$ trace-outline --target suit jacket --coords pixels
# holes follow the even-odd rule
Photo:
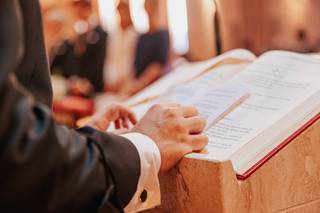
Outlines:
[[[0,212],[95,212],[103,206],[107,208],[106,212],[121,211],[128,203],[135,192],[140,174],[140,165],[138,152],[132,143],[121,137],[96,131],[88,127],[77,130],[71,130],[54,122],[51,113],[51,88],[41,26],[41,19],[38,0],[0,0],[0,147]]]

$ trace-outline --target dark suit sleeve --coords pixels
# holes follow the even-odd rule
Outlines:
[[[35,99],[49,106],[51,105],[52,97],[52,90],[50,81],[49,68],[47,61],[47,57],[45,49],[42,25],[42,21],[39,4],[38,0],[19,0],[19,5],[21,9],[21,15],[23,30],[22,34],[24,42],[24,54],[18,65],[14,71],[18,79],[20,84],[27,88],[32,94]]]
[[[121,211],[128,203],[135,192],[140,174],[140,164],[138,152],[130,142],[121,137],[96,131],[88,127],[77,130],[71,130],[56,124],[52,118],[50,110],[47,106],[35,99],[19,82],[15,76],[14,70],[19,63],[19,45],[21,41],[19,27],[19,2],[14,0],[0,0],[0,27],[3,33],[0,38],[0,165],[0,212],[94,212],[102,206],[110,208],[105,212],[111,212],[111,209]]]

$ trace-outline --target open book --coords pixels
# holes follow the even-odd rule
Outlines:
[[[192,153],[186,157],[212,161],[223,161],[230,160],[239,179],[243,179],[249,176],[269,158],[286,144],[305,127],[320,116],[320,60],[307,55],[281,51],[270,51],[257,58],[247,50],[235,50],[200,64],[189,64],[183,65],[175,71],[149,87],[131,99],[128,104],[132,105],[138,116],[142,116],[151,105],[168,91],[172,91],[174,85],[191,85],[193,89],[204,91],[213,91],[221,89],[228,89],[233,91],[233,96],[225,102],[220,100],[224,110],[220,109],[219,113],[225,114],[212,125],[207,128],[205,133],[209,138],[209,143],[206,149],[206,153]],[[237,107],[231,107],[232,103],[238,103]],[[216,115],[214,107],[211,112]],[[225,109],[230,113],[226,115]],[[245,94],[251,94],[247,98]]]

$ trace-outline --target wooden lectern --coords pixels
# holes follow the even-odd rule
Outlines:
[[[266,212],[279,213],[320,213],[320,120],[318,119],[252,174],[251,176],[244,180],[238,180],[230,162],[211,162],[184,158],[178,166],[169,173],[160,178],[162,194],[162,205],[146,212],[151,213],[170,212],[183,213],[262,213]]]

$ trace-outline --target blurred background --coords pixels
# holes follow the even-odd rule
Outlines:
[[[179,55],[185,55],[190,60],[199,60],[212,57],[216,54],[216,27],[219,27],[222,51],[224,51],[235,48],[246,48],[258,54],[271,49],[285,49],[303,52],[318,51],[320,48],[320,32],[319,28],[320,20],[320,0],[271,0],[265,1],[251,0],[159,0],[159,14],[157,14],[161,27],[168,28],[171,36],[173,52]],[[43,14],[48,17],[45,23],[50,28],[51,24],[50,15],[55,12],[60,13],[64,20],[61,33],[66,35],[70,34],[73,28],[72,26],[76,19],[69,11],[69,7],[68,2],[73,0],[62,0],[58,1],[50,0],[41,0],[43,8]],[[93,14],[98,17],[104,29],[109,32],[115,30],[119,25],[118,13],[116,9],[117,0],[92,0],[94,10]],[[135,28],[139,32],[146,32],[148,29],[148,17],[143,6],[145,0],[128,0]],[[219,26],[215,26],[215,19],[218,14]]]
[[[46,46],[51,69],[56,103],[54,108],[57,119],[64,123],[70,122],[70,126],[74,125],[74,113],[72,118],[66,116],[65,112],[77,112],[76,118],[87,116],[92,112],[95,104],[87,101],[98,98],[102,93],[105,100],[124,100],[138,92],[172,70],[184,61],[195,62],[209,59],[226,51],[237,48],[245,48],[258,55],[268,50],[279,49],[308,53],[320,51],[320,0],[270,0],[266,1],[256,0],[58,0],[41,0]],[[72,109],[67,110],[69,105],[73,105]]]

